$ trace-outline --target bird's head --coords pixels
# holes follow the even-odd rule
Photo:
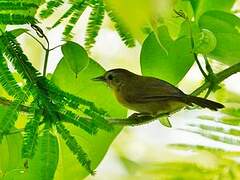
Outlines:
[[[106,72],[101,76],[94,78],[91,80],[97,81],[101,81],[107,83],[107,85],[113,89],[117,89],[123,84],[128,82],[135,74],[132,73],[127,70],[123,69],[113,69]]]

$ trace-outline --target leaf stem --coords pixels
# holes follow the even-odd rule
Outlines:
[[[44,33],[42,33],[43,36],[47,43],[47,49],[45,51],[45,56],[44,65],[43,72],[43,76],[46,76],[48,61],[50,49],[50,44],[48,39]]]
[[[50,52],[49,48],[45,50],[45,56],[44,63],[43,72],[43,76],[46,76],[47,68],[48,63],[49,53]]]

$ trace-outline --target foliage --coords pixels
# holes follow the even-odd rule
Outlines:
[[[1,8],[0,17],[0,24],[19,24],[34,23],[36,22],[36,18],[35,20],[34,16],[40,4],[42,3],[41,0],[34,0],[30,1],[26,0],[17,1],[19,0],[14,1],[2,0],[0,3],[0,10]]]
[[[104,73],[105,70],[97,63],[91,58],[87,67],[78,74],[78,78],[76,78],[75,74],[68,65],[67,59],[63,58],[58,65],[52,77],[52,81],[56,84],[62,89],[69,92],[75,96],[79,96],[92,101],[98,106],[100,106],[108,111],[111,117],[120,117],[124,118],[127,114],[127,110],[119,105],[113,96],[109,88],[108,88],[101,83],[97,83],[91,80],[92,78]],[[70,131],[74,135],[78,142],[87,154],[92,161],[92,167],[95,169],[101,161],[106,153],[109,147],[114,139],[118,134],[122,128],[118,127],[114,127],[114,129],[111,133],[101,130],[98,131],[95,135],[91,135],[91,133],[87,133],[84,130],[70,124],[66,121],[65,125]],[[87,176],[88,172],[78,164],[76,158],[73,158],[64,141],[60,140],[59,142],[61,149],[61,161],[56,172],[56,179],[61,178],[65,179],[69,178],[75,180],[83,178]]]
[[[83,178],[90,174],[94,174],[94,170],[102,160],[110,145],[121,129],[110,125],[107,119],[111,116],[124,118],[127,110],[120,107],[107,88],[100,84],[94,83],[90,79],[101,74],[105,71],[101,66],[88,56],[87,50],[93,47],[104,20],[105,14],[109,16],[124,43],[129,47],[133,47],[135,43],[135,37],[132,30],[116,9],[104,0],[48,0],[42,7],[38,8],[44,2],[40,0],[24,0],[8,1],[2,0],[0,4],[0,31],[0,67],[1,103],[4,107],[0,106],[0,154],[4,154],[0,160],[0,177],[12,179],[76,179]],[[224,0],[220,3],[216,0],[180,0],[171,2],[171,12],[165,13],[152,12],[145,17],[147,26],[141,28],[147,30],[147,37],[142,44],[140,62],[142,74],[157,77],[177,85],[185,76],[196,61],[206,82],[196,92],[201,92],[208,88],[207,95],[218,88],[218,84],[226,78],[239,71],[240,48],[238,44],[240,40],[240,19],[230,11],[235,0]],[[199,152],[206,151],[215,155],[219,159],[219,165],[215,169],[211,169],[187,162],[175,162],[158,164],[153,167],[143,169],[142,167],[125,159],[127,163],[139,168],[146,179],[155,171],[159,172],[156,176],[166,178],[199,179],[206,178],[202,174],[206,171],[210,179],[222,177],[229,179],[239,178],[239,164],[233,160],[232,155],[239,156],[239,152],[229,152],[225,150],[196,145],[176,144],[170,146],[181,149],[189,149]],[[35,68],[23,51],[16,38],[23,33],[30,34],[43,48],[46,52],[44,64],[45,71],[47,66],[49,52],[56,48],[49,49],[49,42],[42,30],[36,25],[37,21],[36,11],[40,9],[40,17],[46,19],[68,3],[69,9],[52,25],[51,29],[68,20],[63,33],[66,43],[61,46],[64,57],[59,63],[51,79],[45,77],[46,71],[42,74]],[[239,124],[239,109],[226,108],[222,113],[226,116],[219,119],[213,117],[206,120],[212,123],[190,123],[182,130],[194,133],[225,144],[239,145],[239,139],[240,131],[236,128]],[[86,50],[75,42],[70,41],[73,37],[72,31],[85,11],[89,6],[91,10],[86,31],[85,42]],[[5,25],[18,25],[21,24],[31,24],[39,38],[32,36],[26,29],[16,29],[12,31],[5,31]],[[216,69],[212,68],[210,58],[228,65],[235,65],[225,71],[215,74]],[[16,129],[15,124],[19,121],[23,122],[23,137],[20,129]],[[204,69],[198,59],[200,56],[204,57],[206,69]],[[159,121],[166,126],[172,127],[167,118]],[[48,47],[44,46],[38,38],[45,39]],[[172,18],[170,23],[166,14],[177,17]],[[22,172],[8,173],[19,168]],[[145,3],[134,1],[134,6]],[[179,171],[185,171],[190,170],[185,174],[179,174]],[[23,161],[20,157],[20,148],[21,148]],[[145,2],[147,12],[149,3]],[[10,158],[16,153],[16,159]],[[24,112],[26,119],[21,118]],[[174,23],[174,28],[169,25]],[[16,79],[16,74],[21,78]],[[228,129],[226,124],[231,125]],[[136,24],[140,24],[136,19]]]
[[[75,112],[71,112],[71,108],[79,109],[84,114],[88,117],[88,122],[85,122],[84,126],[88,129],[96,129],[91,133],[95,133],[98,128],[110,131],[111,127],[104,119],[106,112],[101,109],[99,109],[91,102],[72,95],[61,90],[55,85],[39,73],[30,63],[22,51],[20,46],[13,35],[9,32],[1,34],[1,51],[5,58],[1,58],[3,67],[1,73],[7,78],[0,82],[9,94],[13,96],[14,100],[8,108],[6,112],[6,116],[2,116],[1,123],[1,139],[10,132],[10,129],[12,129],[17,118],[17,115],[20,109],[19,106],[33,98],[33,100],[28,111],[28,122],[25,127],[25,132],[22,150],[22,157],[31,160],[34,156],[38,140],[38,132],[42,125],[49,124],[52,129],[56,125],[58,132],[67,140],[66,142],[75,155],[76,154],[81,163],[83,157],[87,156],[84,151],[73,138],[66,138],[71,136],[69,131],[59,127],[56,123],[62,119],[67,118],[69,123],[81,120]],[[16,81],[6,66],[6,58],[14,65],[14,67],[17,71],[26,82],[22,88],[17,85]],[[87,165],[84,163],[81,164],[86,167],[88,171],[92,173],[91,161],[89,159]],[[73,145],[78,145],[79,149],[75,149]],[[6,79],[11,80],[6,83]]]
[[[104,18],[105,11],[107,11],[109,16],[115,24],[115,26],[125,44],[130,47],[134,46],[135,45],[134,40],[130,32],[129,31],[119,19],[117,15],[114,14],[113,10],[106,6],[106,5],[103,0],[81,0],[79,1],[70,1],[68,2],[71,6],[56,22],[52,27],[53,28],[60,24],[63,20],[70,17],[69,21],[65,28],[64,33],[63,31],[64,38],[70,40],[73,36],[71,32],[74,27],[87,7],[91,7],[92,8],[91,15],[90,13],[88,24],[86,32],[85,44],[85,48],[88,50],[92,47],[96,40],[95,40],[99,32],[100,28],[101,25]],[[40,16],[43,18],[48,18],[54,12],[53,9],[55,9],[62,5],[63,5],[63,1],[59,0],[49,0],[47,3],[46,8],[41,11]]]

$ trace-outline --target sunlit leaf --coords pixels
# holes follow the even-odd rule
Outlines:
[[[159,119],[159,122],[164,126],[171,128],[172,126],[170,122],[168,117],[163,117]]]
[[[223,133],[227,135],[240,136],[240,130],[235,129],[233,128],[227,129],[223,127],[215,126],[211,125],[199,124],[187,124],[192,127],[196,127],[202,130],[205,130],[211,132],[216,132]]]
[[[76,74],[76,76],[85,68],[86,68],[89,62],[89,58],[87,53],[83,47],[76,43],[71,41],[68,41],[66,44],[62,45],[62,52],[64,56],[63,58],[64,58],[70,67],[72,71]]]
[[[215,49],[209,53],[209,56],[226,64],[231,65],[236,63],[239,62],[240,56],[240,48],[239,44],[240,38],[240,34],[238,29],[236,29],[240,27],[240,20],[238,17],[228,13],[219,11],[208,11],[201,16],[199,20],[199,25],[201,29],[207,29],[214,33],[215,36],[217,41],[217,44]]]
[[[177,84],[185,75],[193,64],[194,60],[192,53],[192,47],[191,49],[190,39],[186,37],[182,37],[174,41],[170,37],[166,28],[163,26],[158,29],[159,35],[159,39],[163,46],[166,48],[167,52],[161,47],[156,39],[155,34],[151,33],[144,42],[142,47],[140,60],[141,64],[141,68],[143,75],[152,76],[165,80],[173,84]]]
[[[93,101],[97,106],[105,109],[113,117],[126,117],[127,109],[122,108],[117,102],[110,89],[105,86],[104,84],[92,81],[91,79],[98,76],[103,74],[105,72],[103,68],[93,60],[89,60],[89,65],[83,70],[79,74],[77,80],[74,74],[67,64],[66,60],[63,59],[58,65],[53,75],[52,80],[60,87],[64,90],[73,94],[84,98]],[[92,168],[96,168],[106,153],[110,145],[116,136],[120,131],[119,127],[114,129],[116,130],[110,133],[105,131],[99,131],[96,135],[92,136],[80,128],[65,124],[71,132],[71,133],[78,141],[78,142],[84,150],[89,156],[89,158],[92,162]],[[56,178],[65,179],[71,179],[76,180],[81,179],[85,177],[89,174],[80,164],[75,158],[66,146],[64,142],[60,138],[60,156],[59,163],[56,174]]]
[[[198,19],[204,12],[212,10],[218,10],[225,11],[229,12],[230,11],[232,7],[235,2],[235,0],[221,0],[221,3],[219,3],[219,0],[188,0],[191,2],[193,9],[195,13],[196,18]]]
[[[220,136],[218,135],[209,131],[197,130],[182,129],[185,131],[190,132],[201,135],[202,136],[210,139],[216,141],[222,142],[227,144],[238,145],[240,144],[240,140],[237,138],[225,136],[226,135]]]
[[[223,113],[229,115],[236,117],[238,117],[239,119],[240,115],[240,109],[238,108],[226,108],[222,110]]]
[[[20,28],[16,29],[9,31],[16,37],[17,37],[24,33],[28,31],[28,29]]]

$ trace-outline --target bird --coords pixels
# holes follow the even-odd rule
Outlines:
[[[129,109],[136,111],[133,116],[151,116],[155,117],[161,114],[171,114],[187,106],[197,105],[203,108],[207,108],[211,110],[217,111],[219,109],[224,108],[224,105],[207,99],[186,94],[181,90],[168,82],[154,77],[137,75],[125,69],[118,68],[107,71],[102,75],[92,79],[92,80],[99,81],[106,83],[113,91],[119,103]]]

